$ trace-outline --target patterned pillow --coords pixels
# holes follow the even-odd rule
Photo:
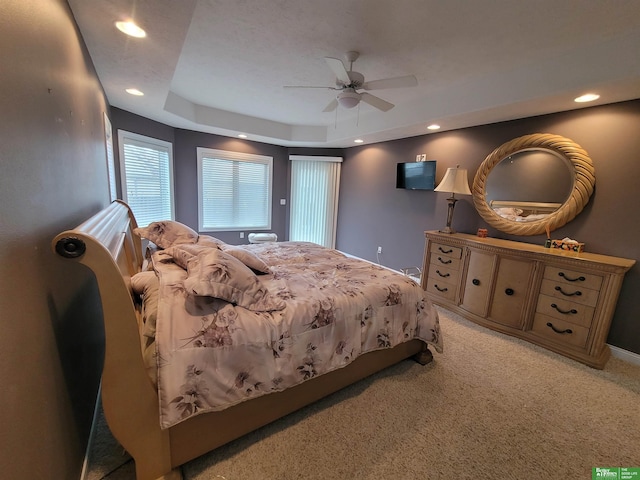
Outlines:
[[[195,244],[180,244],[165,250],[165,253],[169,254],[177,265],[186,270],[188,270],[188,264],[191,259],[196,258],[199,254],[208,252],[212,250],[217,250],[217,248],[205,245]]]
[[[198,239],[199,234],[189,227],[181,223],[170,220],[164,220],[166,221],[154,222],[145,227],[135,228],[134,233],[153,242],[160,248],[165,249],[175,245],[189,243],[196,243]]]
[[[286,307],[284,302],[270,294],[266,288],[252,271],[238,259],[218,249],[192,245],[177,245],[166,251],[173,256],[175,262],[180,265],[187,258],[186,264],[188,276],[184,283],[185,290],[190,294],[197,296],[208,296],[221,299],[256,312],[265,312],[281,310]]]
[[[221,249],[227,245],[225,242],[209,235],[200,235],[197,241],[197,244],[200,245],[220,248]]]
[[[271,273],[270,269],[265,262],[253,253],[243,248],[229,245],[221,246],[222,251],[236,258],[253,270],[258,273]]]

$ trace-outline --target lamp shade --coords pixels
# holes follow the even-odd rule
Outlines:
[[[457,167],[455,168],[448,168],[443,179],[434,190],[437,191],[447,192],[457,194],[471,195],[472,193],[469,188],[468,184],[467,171],[466,169],[461,169]]]

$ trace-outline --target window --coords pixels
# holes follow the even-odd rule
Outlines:
[[[340,174],[342,158],[338,157],[320,157],[291,155],[291,191],[289,240],[313,242],[331,248],[335,248],[336,227],[337,219]]]
[[[272,177],[273,161],[272,157],[203,148],[199,147],[197,151],[198,165],[198,187],[199,231],[267,230],[271,228],[272,192]]]
[[[120,130],[118,132],[123,200],[129,204],[140,226],[145,226],[155,221],[174,219],[173,183],[173,166],[172,143]]]

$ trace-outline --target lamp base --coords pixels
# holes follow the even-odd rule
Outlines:
[[[446,227],[438,232],[443,233],[451,234],[456,233],[451,227],[455,204],[459,200],[455,198],[455,194],[452,194],[452,197],[448,198],[448,210]]]

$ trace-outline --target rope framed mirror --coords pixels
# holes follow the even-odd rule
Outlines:
[[[551,231],[556,230],[575,218],[583,209],[588,202],[593,192],[595,184],[595,169],[592,161],[587,152],[579,145],[570,139],[559,135],[537,133],[519,137],[505,143],[489,154],[480,166],[474,178],[472,191],[475,208],[484,220],[493,227],[505,233],[519,235],[536,235],[544,233],[547,228]],[[505,194],[508,198],[494,198],[495,194],[487,188],[491,183],[490,176],[498,177],[497,169],[500,164],[501,175],[515,168],[515,163],[522,164],[527,161],[529,165],[516,176],[506,177],[512,193]],[[524,196],[536,189],[532,176],[534,172],[551,172],[551,180],[543,180],[534,197]],[[562,183],[567,190],[566,194],[554,192],[557,183]],[[551,163],[542,163],[540,155],[548,155]],[[564,168],[566,175],[561,173]]]

